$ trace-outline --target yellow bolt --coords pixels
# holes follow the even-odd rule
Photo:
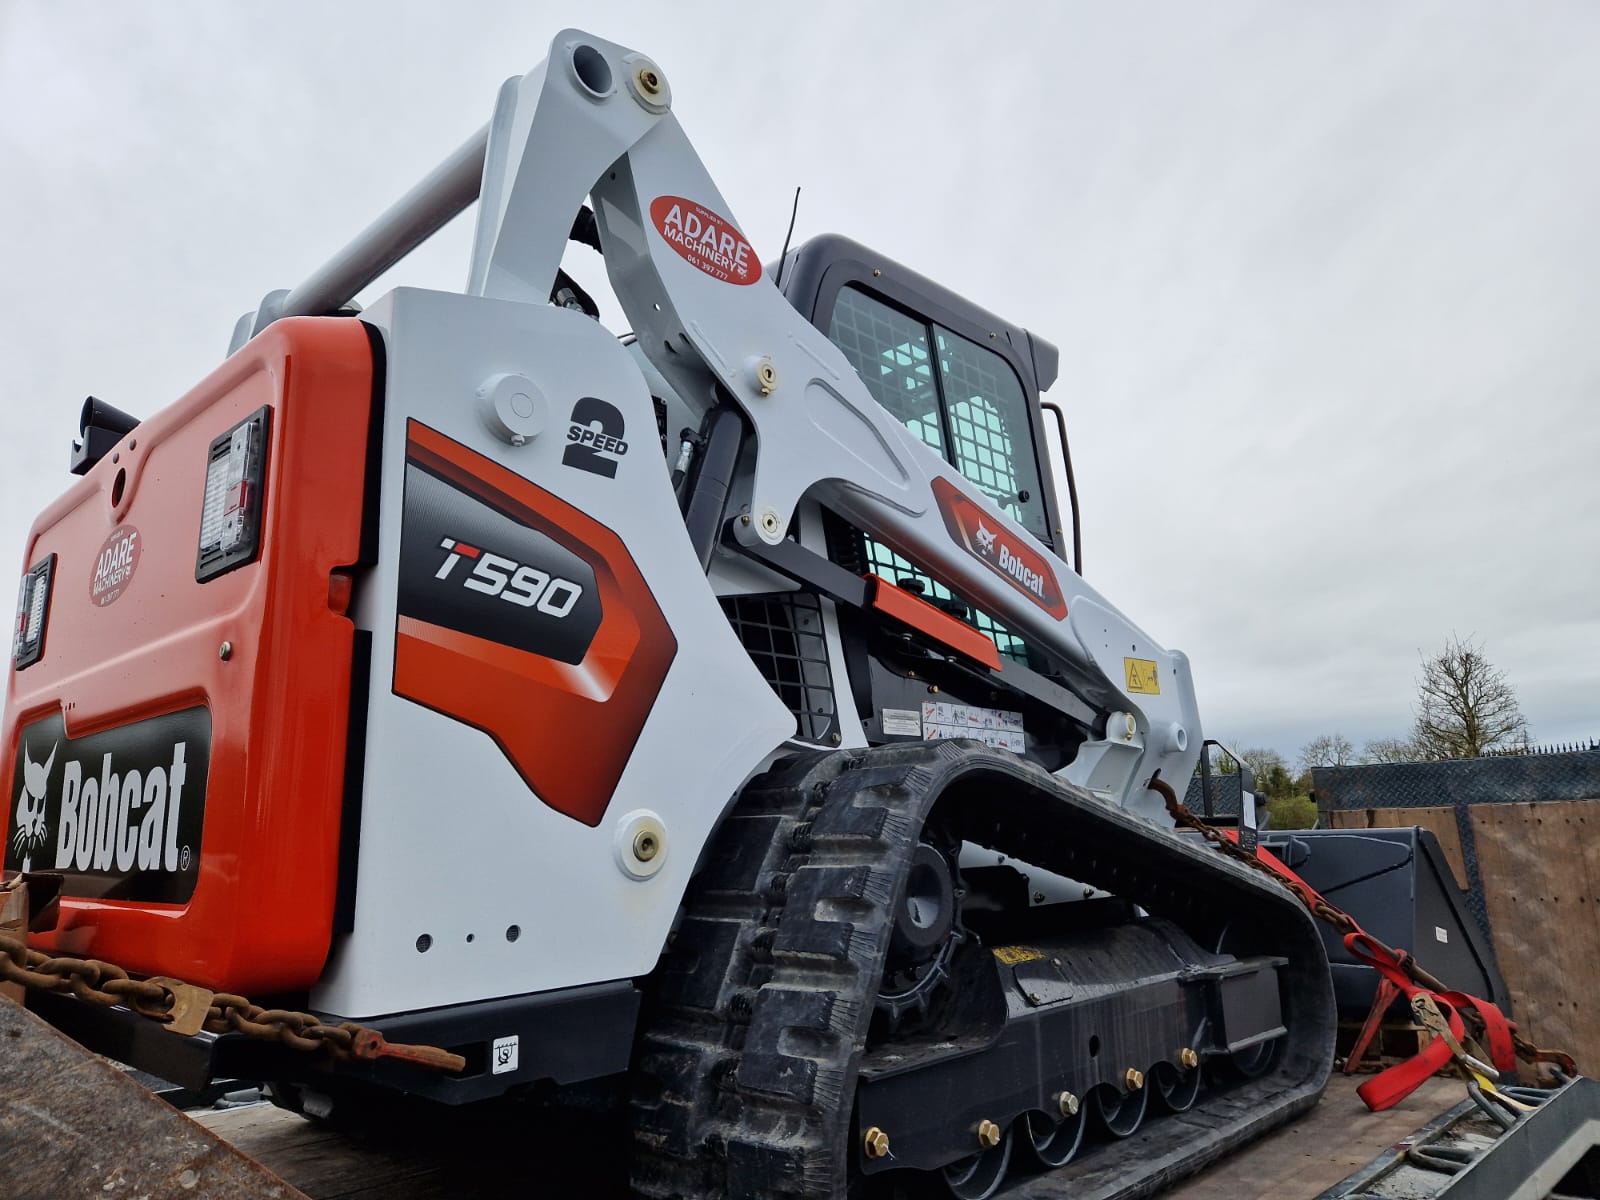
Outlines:
[[[989,1119],[982,1119],[979,1124],[977,1131],[979,1143],[984,1149],[992,1149],[1000,1143],[1002,1132],[999,1126]]]
[[[873,1159],[883,1158],[888,1155],[890,1143],[888,1135],[879,1127],[873,1126],[863,1135],[864,1150],[867,1157]]]
[[[659,841],[655,833],[647,829],[639,831],[634,840],[633,847],[633,852],[636,859],[641,862],[647,862],[653,860],[660,848]]]
[[[1179,1053],[1179,1059],[1182,1067],[1186,1070],[1190,1070],[1196,1067],[1199,1061],[1196,1051],[1188,1047],[1183,1047]]]
[[[1077,1115],[1080,1107],[1080,1101],[1072,1092],[1064,1091],[1058,1094],[1058,1105],[1062,1116],[1070,1118]]]
[[[1126,1090],[1130,1091],[1136,1091],[1141,1089],[1144,1084],[1144,1076],[1139,1070],[1132,1068],[1128,1068],[1125,1074],[1125,1080]]]
[[[647,67],[640,67],[636,77],[640,88],[646,95],[653,96],[659,95],[662,90],[662,84],[660,76],[655,70]]]

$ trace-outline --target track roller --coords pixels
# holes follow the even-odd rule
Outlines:
[[[1096,1128],[1113,1138],[1126,1138],[1136,1132],[1143,1121],[1149,1102],[1149,1089],[1141,1087],[1131,1091],[1123,1091],[1111,1085],[1104,1084],[1095,1088],[1090,1097]]]
[[[1202,1072],[1197,1064],[1188,1069],[1181,1069],[1167,1062],[1155,1065],[1151,1073],[1153,1088],[1157,1099],[1164,1110],[1171,1113],[1187,1112],[1194,1104],[1200,1093]]]
[[[1060,1100],[1063,1115],[1059,1121],[1036,1111],[1024,1115],[1019,1140],[1019,1157],[1029,1160],[1040,1169],[1051,1169],[1064,1166],[1073,1159],[1081,1146],[1088,1121],[1088,1110],[1077,1098],[1063,1093]]]
[[[1011,1160],[1015,1128],[1002,1129],[992,1121],[984,1120],[976,1132],[983,1149],[944,1168],[942,1178],[948,1193],[957,1200],[985,1200],[994,1195],[1004,1180]]]

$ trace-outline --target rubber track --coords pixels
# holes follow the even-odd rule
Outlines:
[[[964,816],[963,836],[1134,900],[1156,915],[1215,928],[1219,910],[1247,923],[1252,952],[1288,953],[1288,1045],[1268,1077],[1205,1097],[1190,1113],[1149,1121],[1141,1132],[1049,1175],[1023,1179],[1006,1194],[1123,1200],[1148,1194],[1313,1105],[1325,1084],[1332,1056],[1334,1012],[1326,959],[1312,919],[1285,890],[1210,850],[1164,831],[1051,776],[1021,758],[971,742],[956,741],[798,755],[751,782],[717,833],[648,999],[636,1061],[632,1179],[634,1194],[666,1200],[719,1200],[724,1197],[843,1197],[854,1150],[850,1130],[855,1080],[889,939],[890,919],[915,843],[935,800],[946,795]]]

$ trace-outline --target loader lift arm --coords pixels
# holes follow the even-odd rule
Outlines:
[[[543,305],[551,295],[575,214],[592,198],[609,279],[644,354],[681,397],[708,410],[730,402],[740,410],[757,446],[750,475],[734,482],[727,509],[739,514],[744,540],[781,547],[803,499],[819,502],[1021,634],[1049,657],[1089,708],[1110,721],[1109,754],[1090,747],[1069,777],[1148,817],[1164,820],[1142,783],[1158,770],[1169,779],[1189,776],[1202,738],[1187,658],[1158,645],[1038,539],[877,404],[840,350],[796,311],[770,282],[673,112],[666,73],[645,55],[574,29],[557,34],[546,62],[501,87],[493,119],[352,244],[293,291],[273,293],[239,323],[234,344],[279,317],[331,312],[477,197],[479,204],[467,292],[486,297]],[[1135,664],[1150,664],[1156,682],[1133,695],[1125,684]]]

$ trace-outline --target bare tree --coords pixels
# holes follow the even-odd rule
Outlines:
[[[1317,736],[1301,748],[1298,761],[1304,771],[1314,767],[1340,766],[1351,765],[1355,760],[1355,746],[1339,732]]]
[[[1413,740],[1421,758],[1435,760],[1479,757],[1490,751],[1527,743],[1528,729],[1513,690],[1502,671],[1495,669],[1471,638],[1463,640],[1452,635],[1443,651],[1422,661],[1423,674],[1419,680]]]
[[[1394,737],[1373,739],[1365,744],[1359,762],[1367,764],[1403,763],[1420,761],[1423,756],[1414,741],[1408,738]]]

